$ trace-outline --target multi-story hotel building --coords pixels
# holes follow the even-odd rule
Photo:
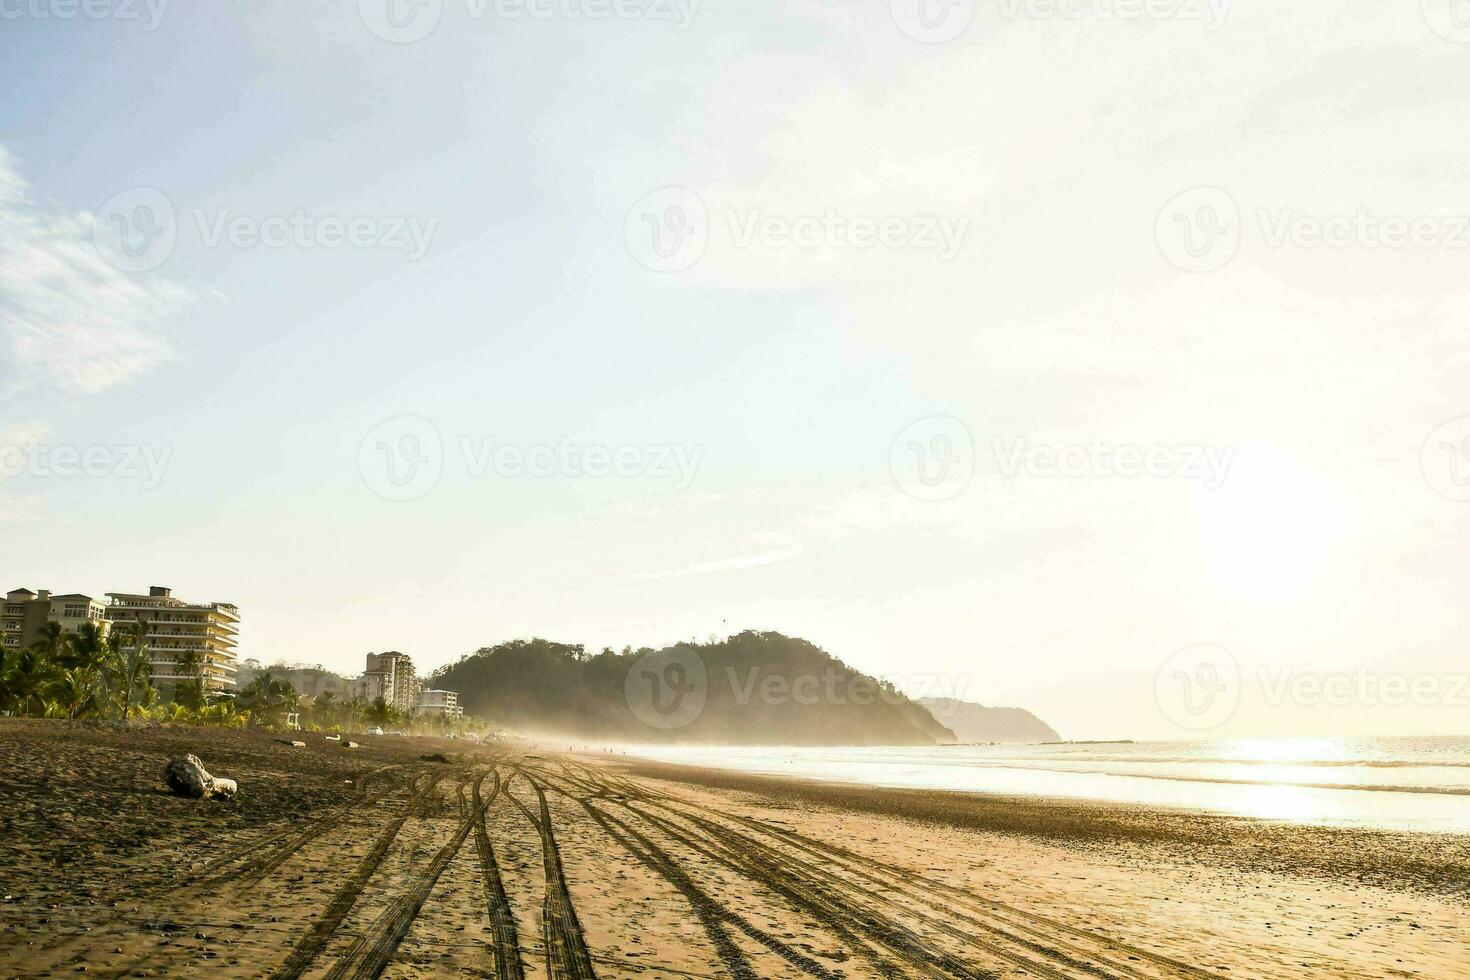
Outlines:
[[[227,603],[194,604],[172,597],[170,588],[151,587],[148,594],[108,593],[110,602],[106,609],[107,619],[113,624],[123,623],[138,624],[150,653],[152,682],[165,690],[174,683],[194,680],[180,666],[187,652],[192,652],[206,691],[225,691],[233,689],[236,669],[236,647],[240,617],[237,607]]]
[[[416,711],[423,715],[440,715],[457,719],[462,717],[462,711],[459,705],[457,692],[442,690],[424,690],[419,693],[416,704]]]
[[[106,616],[106,606],[101,602],[88,596],[77,594],[54,596],[48,591],[32,592],[27,589],[18,589],[7,593],[0,615],[0,644],[9,649],[23,649],[40,640],[47,622],[58,622],[64,632],[75,634],[87,623],[96,623],[105,636],[109,626]]]

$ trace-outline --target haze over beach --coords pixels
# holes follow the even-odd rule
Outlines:
[[[1463,124],[1470,31],[1462,0],[993,0],[792,0],[258,0],[245,9],[163,0],[0,0],[0,840],[0,975],[530,977],[1453,977],[1463,975],[1470,838],[1470,277],[1470,135]]]

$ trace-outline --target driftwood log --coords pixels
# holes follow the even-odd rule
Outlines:
[[[184,758],[172,760],[165,769],[165,779],[171,790],[178,795],[198,799],[213,797],[232,798],[238,793],[235,780],[213,776],[204,769],[201,759],[189,753]]]

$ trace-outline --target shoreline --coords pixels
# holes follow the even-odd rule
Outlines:
[[[1470,866],[1470,835],[1360,828],[1339,828],[1136,803],[1053,797],[1007,795],[973,791],[896,788],[671,763],[632,756],[582,756],[637,777],[659,779],[717,790],[759,794],[811,805],[900,818],[952,828],[1045,840],[1070,846],[1164,849],[1177,859],[1227,865],[1249,871],[1275,871],[1338,881],[1367,882],[1384,887],[1411,889],[1428,895],[1465,898],[1464,869]]]

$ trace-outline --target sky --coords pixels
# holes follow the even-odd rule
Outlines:
[[[172,0],[2,0],[0,19],[0,559],[6,587],[100,594],[167,584],[181,597],[241,607],[241,656],[359,670],[368,650],[401,649],[429,668],[485,645],[530,635],[621,649],[763,628],[801,636],[908,691],[1031,708],[1069,738],[1470,733],[1466,535],[1470,528],[1470,21],[1451,0],[1315,0],[1289,5],[1219,0],[797,0],[777,5],[708,0],[259,0],[242,9]]]

